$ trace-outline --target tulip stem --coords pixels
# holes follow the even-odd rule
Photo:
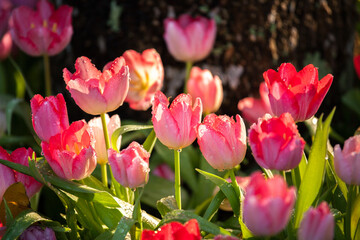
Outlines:
[[[187,62],[186,63],[186,69],[185,78],[184,89],[184,93],[187,93],[187,83],[190,76],[190,73],[193,63],[189,61]]]
[[[179,150],[175,149],[174,152],[175,177],[175,198],[179,209],[181,209],[181,190],[180,173],[180,148]]]
[[[139,232],[142,232],[143,228],[141,213],[141,206],[140,199],[142,195],[143,191],[143,188],[137,188],[135,191],[135,201],[133,213],[133,219],[137,221],[139,225],[140,230],[142,230]]]
[[[46,54],[44,54],[43,57],[44,67],[45,85],[45,95],[48,96],[52,95],[51,84],[50,64],[49,56]]]
[[[106,149],[107,150],[110,148],[110,141],[107,127],[106,120],[106,115],[107,114],[104,113],[100,114],[101,118],[101,119],[103,130],[104,137],[105,141]],[[105,186],[108,187],[107,169],[107,163],[103,164],[101,164],[101,167],[102,181]],[[106,153],[107,156],[107,151]]]
[[[233,189],[234,187],[235,192],[237,195],[237,197],[240,197],[240,191],[238,183],[237,183],[234,171],[234,169],[230,169],[229,172],[232,183]]]
[[[344,230],[345,238],[348,239],[352,239],[351,229],[351,213],[352,209],[353,199],[356,194],[356,186],[354,185],[349,185],[348,190],[348,200],[347,205],[346,214],[344,222]]]

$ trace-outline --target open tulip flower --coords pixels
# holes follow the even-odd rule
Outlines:
[[[125,63],[125,61],[123,57],[116,58],[114,61],[106,65],[103,72],[99,71],[91,62],[87,57],[79,57],[76,61],[75,66],[76,72],[72,74],[65,68],[63,71],[63,77],[67,86],[66,87],[70,92],[77,105],[84,111],[93,115],[103,114],[115,110],[124,103],[129,87],[129,70]]]
[[[131,79],[128,93],[125,101],[129,103],[130,108],[137,110],[147,110],[151,105],[152,99],[157,91],[160,90],[163,84],[164,75],[164,71],[162,62],[160,56],[155,49],[146,49],[142,54],[137,52],[133,50],[127,50],[123,55],[130,72],[130,79]]]
[[[333,77],[330,73],[319,81],[318,78],[318,72],[317,68],[310,64],[303,68],[301,71],[297,72],[294,66],[290,63],[283,63],[279,68],[278,72],[270,69],[263,74],[267,86],[269,90],[269,98],[272,111],[276,116],[280,116],[282,113],[289,112],[296,122],[306,120],[312,117],[316,113],[331,85]]]
[[[73,30],[71,20],[72,9],[70,6],[64,5],[55,10],[53,5],[48,0],[40,0],[37,4],[37,10],[35,11],[26,6],[21,6],[14,10],[13,11],[9,21],[10,23],[10,31],[13,39],[17,46],[19,46],[23,51],[32,56],[38,56],[46,54],[50,56],[55,55],[62,51],[69,43],[73,34]]]

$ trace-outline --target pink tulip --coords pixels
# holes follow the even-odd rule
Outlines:
[[[327,75],[318,82],[318,70],[311,64],[304,67],[301,71],[297,72],[294,66],[290,63],[283,63],[279,68],[278,72],[271,69],[263,73],[266,84],[269,90],[269,96],[272,112],[277,116],[278,116],[285,112],[289,112],[295,121],[303,121],[312,117],[317,111],[331,85],[333,78],[332,74]]]
[[[30,101],[32,113],[32,121],[34,129],[36,133],[42,141],[48,142],[51,137],[61,132],[69,127],[69,123],[67,110],[65,101],[62,94],[58,94],[56,97],[52,96],[47,97],[44,99],[41,95],[37,94]]]
[[[171,18],[165,19],[164,24],[165,31],[164,36],[168,49],[171,54],[175,59],[179,61],[190,62],[194,62],[199,61],[203,59],[208,56],[212,49],[215,41],[216,33],[216,24],[214,20],[203,17],[199,17],[193,18],[187,14],[182,14],[178,20]]]
[[[236,115],[236,121],[228,116],[224,115],[220,116],[216,116],[214,113],[206,116],[203,123],[198,126],[197,131],[197,137],[199,146],[202,153],[205,158],[212,167],[221,171],[227,169],[231,169],[241,163],[245,156],[246,150],[246,129],[242,118],[238,115]]]
[[[3,196],[8,187],[16,182],[16,181],[13,170],[2,164],[0,164],[0,204]],[[1,147],[0,148],[0,159],[4,160],[11,161],[11,160],[10,156],[6,150]]]
[[[132,142],[127,148],[123,150],[119,153],[112,149],[108,149],[109,162],[115,178],[122,186],[132,188],[143,187],[147,182],[150,169],[149,166],[149,159],[150,155],[140,144],[136,142]]]
[[[79,57],[76,61],[75,66],[76,72],[72,74],[65,68],[63,71],[63,76],[66,84],[66,88],[69,90],[77,105],[84,111],[93,115],[97,115],[115,110],[123,104],[129,88],[129,72],[128,68],[125,64],[125,61],[123,57],[116,58],[112,63],[106,65],[102,73],[95,67],[87,57]]]
[[[89,128],[85,121],[76,121],[71,124],[68,129],[50,138],[48,142],[43,141],[41,144],[43,154],[53,170],[59,177],[70,180],[80,180],[87,177],[92,173],[96,166],[96,160],[95,151],[92,145],[92,137],[89,131]]]
[[[11,14],[11,9],[12,11],[13,6],[12,2],[9,0],[0,0],[0,40],[8,31],[8,21]]]
[[[354,55],[353,61],[354,67],[357,75],[360,80],[360,54],[355,56]]]
[[[53,230],[50,228],[45,227],[44,229],[39,226],[31,226],[23,232],[20,237],[19,240],[34,240],[38,239],[51,240],[56,240],[56,236]]]
[[[130,104],[130,108],[137,110],[147,110],[151,106],[151,102],[156,92],[162,88],[164,76],[164,71],[162,62],[160,56],[155,49],[146,49],[142,54],[137,52],[133,50],[127,50],[123,55],[130,72],[130,84],[129,91],[125,100],[127,102]]]
[[[69,43],[73,34],[73,30],[71,21],[72,7],[65,5],[54,11],[54,6],[46,0],[40,0],[37,4],[37,12],[26,6],[21,6],[14,10],[13,11],[9,21],[11,34],[14,41],[23,51],[32,56],[38,56],[46,54],[50,56],[55,55],[62,51]]]
[[[165,95],[159,91],[155,94],[153,105],[152,114],[152,121],[157,138],[166,146],[171,149],[181,149],[186,147],[193,143],[196,137],[196,129],[201,120],[202,110],[201,98],[196,98],[194,106],[192,104],[192,97],[188,94],[180,94],[175,98],[168,109],[169,102]]]
[[[223,99],[223,89],[221,79],[217,76],[213,77],[210,71],[206,69],[203,70],[198,67],[193,67],[191,70],[189,79],[187,83],[187,89],[189,94],[195,99],[198,97],[200,98],[203,104],[203,110],[205,114],[207,114],[215,112],[219,109]]]
[[[30,198],[40,191],[42,184],[34,179],[33,177],[17,172],[15,172],[15,177],[17,181],[17,182],[21,182],[24,186],[26,191],[27,196]],[[25,149],[27,148],[22,147],[17,149],[12,152],[10,156],[12,162],[23,165],[28,167],[29,165],[29,158],[32,159],[34,152],[31,148]]]
[[[342,151],[340,147],[338,144],[334,148],[334,164],[336,173],[345,183],[349,184],[360,185],[360,135],[356,135],[346,140]]]
[[[159,177],[172,181],[174,181],[175,177],[174,171],[166,164],[164,163],[159,165],[152,171],[152,175],[153,174]]]
[[[334,238],[334,218],[326,202],[322,202],[317,208],[311,208],[305,213],[298,232],[298,240],[306,240],[310,239],[315,240],[330,240]]]
[[[95,148],[97,163],[99,164],[103,164],[107,163],[108,160],[106,147],[101,119],[102,118],[98,117],[90,120],[88,124],[91,130],[91,134],[93,135],[93,139]],[[120,128],[120,119],[119,115],[116,114],[109,118],[108,114],[105,114],[105,118],[110,139],[113,133],[116,129]],[[121,137],[118,138],[117,146],[120,147],[120,145]]]
[[[275,235],[285,228],[289,220],[295,201],[296,195],[296,191],[294,187],[288,188],[286,183],[281,176],[277,175],[273,178],[266,180],[259,171],[251,175],[251,180],[246,189],[246,193],[243,208],[243,214],[244,222],[252,233],[257,236],[270,236]]]
[[[278,117],[272,117],[268,114],[258,120],[258,124],[253,124],[249,130],[249,143],[256,162],[263,168],[281,170],[288,170],[297,167],[301,160],[305,144],[305,141],[300,136],[295,123],[289,113],[285,113]]]
[[[242,99],[238,102],[238,108],[242,113],[243,118],[249,123],[251,124],[257,122],[258,118],[262,117],[267,113],[272,114],[271,108],[268,95],[269,92],[265,84],[265,82],[262,82],[259,87],[260,99],[249,97]]]
[[[12,45],[12,39],[10,33],[8,32],[1,38],[0,36],[0,60],[7,58],[11,51]]]

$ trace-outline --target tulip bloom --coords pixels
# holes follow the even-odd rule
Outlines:
[[[267,113],[272,114],[271,108],[268,95],[269,92],[265,84],[265,82],[262,82],[259,87],[260,99],[249,97],[242,99],[238,102],[238,108],[242,113],[243,118],[249,123],[252,124],[256,122],[257,122],[258,118],[262,117]]]
[[[298,240],[306,240],[310,239],[315,240],[329,240],[334,238],[334,217],[331,212],[326,202],[322,202],[317,208],[311,208],[305,213],[298,232]]]
[[[76,103],[83,111],[93,115],[98,115],[115,110],[123,104],[129,88],[129,72],[128,68],[125,64],[125,61],[123,57],[116,58],[112,63],[106,65],[102,73],[95,67],[87,57],[79,57],[76,61],[75,66],[76,72],[72,74],[65,68],[63,71],[63,77],[67,86],[65,87],[68,89]]]
[[[175,98],[168,109],[169,102],[165,95],[159,91],[155,94],[153,105],[152,114],[152,121],[156,135],[160,141],[162,143],[170,149],[181,149],[192,144],[196,137],[196,126],[201,122],[202,108],[201,98],[197,98],[193,107],[192,103],[192,97],[188,94],[180,94]]]
[[[257,236],[271,236],[275,235],[285,228],[289,220],[295,201],[296,195],[296,191],[294,187],[288,188],[286,183],[281,176],[277,175],[270,179],[266,180],[259,171],[251,175],[251,180],[249,184],[246,188],[246,194],[244,199],[243,212],[243,218],[246,225],[253,234]]]
[[[166,164],[164,163],[159,165],[152,171],[152,175],[153,174],[159,177],[172,181],[174,181],[175,177],[174,171]]]
[[[297,72],[294,66],[290,63],[283,63],[279,68],[278,72],[271,69],[263,73],[266,84],[269,90],[269,98],[272,111],[276,116],[278,116],[288,111],[296,122],[306,120],[312,117],[317,111],[331,85],[333,77],[330,73],[319,81],[318,78],[318,70],[311,64],[304,67],[301,71]]]
[[[164,36],[166,43],[168,49],[171,54],[176,60],[186,62],[194,62],[199,61],[203,59],[208,56],[211,51],[213,47],[216,35],[216,22],[212,19],[208,19],[204,17],[200,17],[193,18],[187,14],[182,14],[178,20],[171,18],[165,19],[164,24],[165,31]]]
[[[349,184],[360,185],[360,135],[356,135],[346,140],[344,146],[343,150],[341,150],[340,146],[336,145],[334,148],[334,165],[336,174],[346,183]]]
[[[201,238],[200,230],[196,219],[192,219],[183,225],[181,223],[177,222],[171,222],[162,226],[162,227],[155,231],[149,230],[144,229],[141,236],[141,240],[161,240],[165,239],[178,240],[200,240]]]
[[[50,138],[48,142],[43,141],[41,144],[43,154],[53,170],[59,177],[70,180],[80,180],[87,177],[92,173],[96,166],[96,162],[95,151],[92,145],[92,139],[88,126],[85,121],[76,121],[71,124],[68,129]]]
[[[198,97],[200,98],[203,104],[203,110],[205,114],[207,114],[215,112],[219,109],[223,99],[223,93],[222,82],[218,76],[212,76],[211,72],[207,69],[203,70],[198,67],[192,67],[189,80],[187,82],[187,91],[194,99]]]
[[[278,117],[272,117],[266,114],[263,118],[259,119],[257,124],[253,124],[249,130],[249,143],[256,161],[262,168],[281,170],[287,170],[295,168],[300,163],[305,144],[305,142],[300,136],[295,123],[289,113],[285,113]]]
[[[0,38],[0,60],[6,59],[9,54],[10,54],[12,47],[12,39],[10,34],[8,31],[1,39],[1,35]]]
[[[133,50],[127,50],[123,55],[124,58],[129,68],[131,81],[130,82],[129,91],[125,100],[128,104],[129,102],[130,108],[137,110],[147,110],[151,106],[151,102],[153,97],[157,91],[161,89],[163,85],[164,73],[163,65],[160,56],[155,49],[146,49],[142,54],[137,52]]]
[[[127,148],[123,150],[119,153],[112,149],[108,149],[109,162],[115,179],[122,185],[125,187],[133,188],[142,187],[147,183],[150,170],[149,165],[149,161],[150,155],[140,144],[136,142],[132,142]]]
[[[16,182],[16,181],[13,170],[6,166],[2,164],[0,164],[0,204],[3,196],[8,187]],[[4,160],[11,161],[11,160],[10,156],[6,150],[1,147],[0,148],[0,159]]]
[[[56,236],[53,230],[50,228],[45,227],[44,229],[39,226],[31,226],[23,232],[20,237],[19,240],[30,240],[41,239],[52,240],[56,240]]]
[[[353,62],[356,73],[359,79],[360,77],[360,54],[355,56],[354,55]]]
[[[205,158],[212,167],[221,171],[226,169],[229,170],[241,163],[245,156],[246,150],[246,129],[242,118],[238,115],[236,115],[236,121],[228,116],[224,115],[220,116],[216,116],[214,113],[206,116],[203,123],[198,126],[197,131],[197,137],[199,146],[202,153]]]
[[[55,55],[62,51],[69,43],[73,34],[73,30],[71,21],[72,7],[65,5],[62,6],[56,10],[54,10],[54,6],[46,0],[40,0],[37,4],[37,12],[26,6],[20,6],[13,11],[9,21],[11,34],[14,41],[23,51],[32,56],[39,56],[45,54],[51,56]]]
[[[32,121],[34,129],[36,133],[42,141],[48,142],[51,137],[61,132],[69,127],[69,123],[67,110],[65,101],[62,94],[58,94],[56,97],[52,96],[47,97],[44,99],[41,95],[37,94],[32,98],[30,102],[32,113]]]

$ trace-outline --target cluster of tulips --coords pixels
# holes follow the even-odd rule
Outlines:
[[[161,91],[165,71],[160,56],[154,49],[147,49],[141,53],[131,50],[105,65],[101,72],[85,56],[76,59],[74,72],[64,68],[63,79],[75,103],[85,112],[96,117],[88,122],[81,120],[70,123],[63,94],[51,95],[51,88],[47,88],[48,96],[34,95],[30,101],[33,128],[41,148],[41,158],[30,148],[19,148],[9,152],[0,146],[0,239],[111,239],[233,239],[255,239],[263,237],[277,239],[360,239],[360,136],[349,137],[342,149],[338,144],[333,149],[328,139],[334,109],[326,119],[314,117],[332,84],[333,77],[330,73],[319,81],[317,68],[310,64],[298,72],[292,64],[284,63],[276,70],[267,70],[263,75],[265,81],[260,86],[261,99],[246,98],[239,101],[238,107],[249,126],[248,131],[241,116],[216,115],[223,98],[222,82],[218,76],[213,76],[210,71],[192,65],[210,54],[216,37],[216,24],[214,20],[184,14],[177,19],[166,19],[164,37],[169,51],[176,60],[186,62],[185,92],[174,98],[170,105],[169,98]],[[14,9],[9,17],[9,35],[20,49],[32,56],[51,56],[63,50],[72,39],[71,7],[63,6],[56,10],[47,0],[39,0],[36,11],[25,6]],[[219,188],[212,197],[194,209],[182,209],[181,150],[198,145],[202,156],[212,168],[219,171],[217,175],[201,169],[195,170]],[[141,210],[141,199],[144,188],[151,177],[149,164],[157,139],[174,153],[174,168],[162,164],[151,171],[158,176],[174,181],[174,196],[158,199],[157,206],[161,220]],[[65,208],[64,224],[47,218],[29,207],[29,199],[38,193],[43,186],[49,188],[58,196]],[[131,108],[140,111],[152,108],[152,125],[121,125],[119,115],[109,113],[119,108],[126,101]],[[315,129],[309,155],[305,153],[306,141],[300,136],[296,123],[306,121]],[[151,129],[144,142],[133,141],[126,148],[119,150],[122,136],[130,131],[142,131]],[[228,225],[214,221],[214,217],[227,200],[236,222]],[[248,177],[239,169],[249,147],[259,168]],[[101,176],[98,180],[92,174],[99,165]]]

